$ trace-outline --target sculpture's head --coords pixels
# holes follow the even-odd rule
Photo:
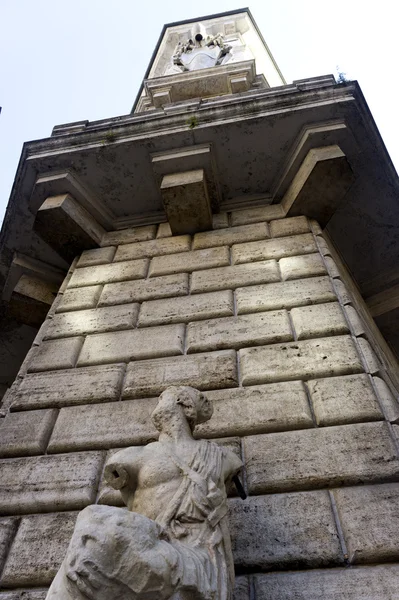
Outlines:
[[[171,418],[179,418],[181,412],[178,407],[182,407],[184,415],[192,432],[197,424],[203,423],[211,418],[213,411],[213,406],[211,401],[202,393],[196,389],[188,386],[170,386],[160,395],[158,403],[152,414],[152,419],[155,426],[160,432],[162,429],[162,424],[167,420]]]

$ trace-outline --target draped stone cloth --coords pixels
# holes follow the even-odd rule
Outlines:
[[[137,513],[115,507],[103,506],[89,506],[80,513],[66,557],[47,595],[47,600],[168,600],[231,600],[234,578],[234,572],[229,533],[226,520],[227,510],[223,465],[229,451],[209,441],[198,441],[191,458],[187,461],[171,452],[169,457],[179,469],[182,476],[180,485],[155,521]]]

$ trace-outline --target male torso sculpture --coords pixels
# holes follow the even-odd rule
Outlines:
[[[205,395],[190,387],[170,387],[162,393],[152,416],[155,425],[160,432],[159,441],[143,447],[131,447],[116,453],[106,465],[105,475],[110,485],[120,490],[128,510],[109,506],[89,506],[80,513],[66,557],[47,595],[47,600],[231,600],[234,581],[234,572],[226,518],[227,510],[225,483],[241,469],[241,460],[230,451],[211,442],[195,440],[192,435],[195,425],[208,420],[212,414],[212,405]]]

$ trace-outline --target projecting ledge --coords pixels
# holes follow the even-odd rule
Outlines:
[[[164,176],[161,183],[161,192],[165,210],[173,235],[191,234],[212,229],[212,213],[204,169],[198,169],[181,173],[177,173]]]
[[[83,251],[97,247],[100,243],[105,231],[103,227],[73,198],[68,194],[64,194],[47,198],[38,210],[34,224],[34,228],[43,240],[49,244],[56,252],[66,260],[70,261]]]

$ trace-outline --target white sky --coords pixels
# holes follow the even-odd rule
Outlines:
[[[166,23],[246,7],[245,0],[241,3],[224,0],[186,3],[176,2],[118,0],[0,0],[0,148],[0,222],[7,205],[23,142],[48,137],[54,125],[86,119],[91,121],[129,113],[162,27]],[[399,87],[397,74],[399,5],[393,0],[335,0],[331,2],[320,0],[252,0],[249,7],[287,82],[297,79],[337,72],[337,65],[349,78],[358,80],[397,170],[399,165],[398,107]]]

